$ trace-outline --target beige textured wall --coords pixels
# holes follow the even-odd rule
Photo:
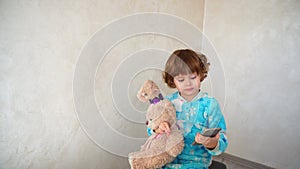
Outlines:
[[[93,142],[86,134],[78,121],[75,109],[72,87],[74,73],[81,50],[94,34],[106,25],[121,17],[142,12],[161,12],[178,16],[197,26],[201,32],[204,22],[204,33],[211,42],[218,54],[217,61],[221,62],[226,82],[226,101],[222,100],[222,95],[215,97],[220,97],[221,104],[225,103],[224,114],[227,120],[229,144],[228,153],[278,168],[297,168],[300,162],[296,160],[300,153],[298,143],[300,138],[297,125],[300,110],[298,105],[299,99],[299,48],[299,1],[245,1],[229,0],[225,1],[207,0],[205,6],[205,18],[203,22],[204,1],[195,0],[183,1],[111,1],[107,0],[95,1],[10,1],[0,1],[0,139],[0,168],[128,168],[127,159],[105,151]],[[98,103],[103,102],[103,92],[109,91],[106,85],[111,84],[108,80],[121,62],[127,57],[137,51],[153,48],[169,51],[186,46],[179,41],[171,38],[154,34],[147,34],[124,40],[112,48],[95,75],[95,98]],[[111,107],[113,103],[104,101],[112,115],[107,114],[107,121],[124,134],[134,137],[143,137],[144,128],[137,128],[132,132],[135,126],[124,121],[117,123],[122,117]],[[145,76],[156,77],[160,72],[146,71],[135,77],[140,80]],[[213,61],[211,77],[213,83],[214,74],[217,64]],[[129,91],[133,91],[139,84],[132,84]],[[210,90],[210,85],[203,86]],[[99,73],[105,69],[106,74]],[[209,49],[204,47],[204,52]]]
[[[73,77],[79,55],[82,49],[89,39],[101,28],[114,20],[131,14],[143,12],[161,12],[178,16],[195,25],[202,31],[204,1],[194,0],[185,1],[175,0],[161,1],[157,0],[143,1],[135,0],[113,1],[109,0],[43,1],[34,0],[30,1],[2,0],[0,4],[0,108],[0,168],[6,169],[15,168],[63,168],[67,169],[98,168],[106,169],[119,168],[128,168],[129,166],[126,158],[115,155],[105,151],[95,144],[85,133],[79,123],[76,115],[72,88]],[[116,69],[116,65],[112,65],[138,50],[157,48],[167,51],[171,51],[184,45],[176,40],[153,34],[130,38],[115,46],[107,56],[104,65],[109,65],[105,71],[112,72]],[[111,74],[97,73],[95,79],[96,86],[95,93],[99,94],[104,87],[102,85]],[[125,128],[125,134],[137,135],[141,136],[141,130],[139,132],[126,130],[125,122],[115,127]],[[106,97],[97,95],[97,101],[101,102],[101,98]],[[112,111],[112,117],[116,117],[116,112]],[[106,130],[99,128],[99,132]],[[108,137],[104,135],[100,137]]]
[[[216,0],[207,0],[205,7],[205,11],[204,33],[216,48],[223,66],[226,82],[226,104],[224,113],[226,117],[228,125],[228,136],[230,143],[227,152],[234,155],[271,166],[277,168],[299,168],[300,163],[299,160],[300,149],[299,145],[300,137],[299,131],[300,109],[299,105],[300,97],[299,91],[300,79],[299,56],[300,50],[299,46],[300,42],[300,1],[296,0],[286,1],[277,0],[267,1],[256,0],[252,1],[248,0],[228,0],[224,1]]]

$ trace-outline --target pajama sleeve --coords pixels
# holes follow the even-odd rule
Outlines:
[[[226,125],[225,120],[221,111],[219,104],[217,100],[213,98],[211,98],[210,105],[208,109],[208,124],[209,128],[221,128],[219,141],[216,147],[212,150],[208,150],[208,152],[212,155],[218,155],[222,153],[226,150],[228,144],[226,134]]]

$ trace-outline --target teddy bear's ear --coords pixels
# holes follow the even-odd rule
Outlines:
[[[176,122],[176,111],[174,107],[171,102],[167,101],[165,106],[166,106],[166,110],[168,111],[169,116],[170,120],[169,118],[169,123],[172,124]]]
[[[158,86],[154,81],[148,80],[149,82],[148,83],[148,87],[150,88],[149,91],[150,89],[153,96],[158,96],[158,95],[160,92],[160,90]]]

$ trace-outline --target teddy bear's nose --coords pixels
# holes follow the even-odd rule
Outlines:
[[[148,125],[148,119],[146,122],[146,125]]]

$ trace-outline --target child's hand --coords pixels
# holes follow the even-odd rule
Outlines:
[[[204,145],[207,148],[212,149],[216,147],[218,143],[219,137],[220,139],[220,135],[219,133],[214,137],[206,137],[204,136],[199,133],[198,132],[195,138],[195,141],[196,143]]]
[[[168,122],[162,122],[162,124],[161,122],[159,126],[156,130],[155,128],[155,133],[159,134],[166,133],[170,133],[170,127]]]

